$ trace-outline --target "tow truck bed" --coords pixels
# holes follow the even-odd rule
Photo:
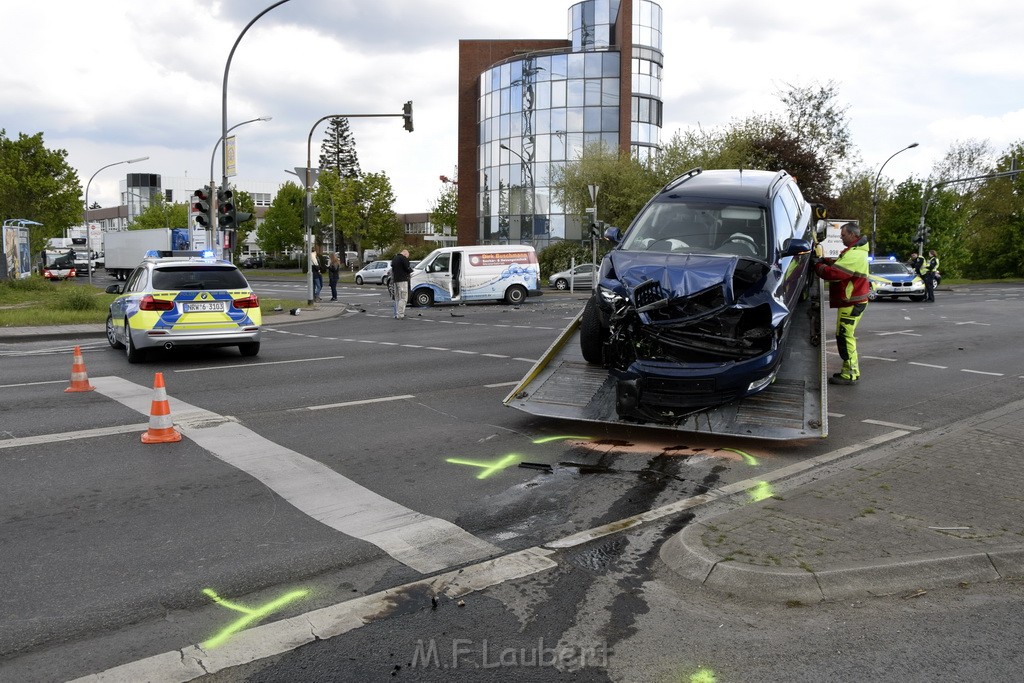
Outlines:
[[[588,364],[581,355],[579,344],[579,328],[582,310],[504,400],[504,404],[538,416],[603,423],[614,423],[669,430],[774,440],[794,440],[827,436],[827,395],[824,324],[821,309],[823,286],[816,277],[810,288],[811,296],[797,307],[789,334],[787,350],[775,382],[766,390],[742,400],[695,411],[676,423],[637,422],[619,418],[615,409],[615,379],[605,368]]]

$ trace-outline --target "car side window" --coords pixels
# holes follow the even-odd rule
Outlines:
[[[449,269],[451,255],[447,253],[440,254],[434,259],[429,268],[430,272],[447,272]]]
[[[781,251],[782,245],[786,240],[793,236],[793,228],[795,220],[795,215],[791,215],[787,206],[783,198],[783,193],[779,192],[775,197],[772,204],[772,219],[774,224],[775,242],[777,251]]]
[[[779,195],[791,219],[790,231],[787,234],[779,236],[782,241],[789,238],[802,237],[801,231],[797,229],[801,222],[801,207],[803,204],[793,192],[800,193],[790,184],[786,184],[780,191]]]
[[[134,292],[143,291],[145,288],[147,280],[147,269],[139,266],[130,276],[124,291],[127,292]]]

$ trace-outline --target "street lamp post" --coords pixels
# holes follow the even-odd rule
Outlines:
[[[87,271],[89,284],[92,285],[92,272],[93,268],[92,249],[92,243],[89,231],[88,217],[89,205],[88,199],[91,183],[98,173],[113,166],[123,164],[130,164],[150,159],[149,155],[143,157],[115,162],[102,167],[95,172],[90,178],[86,186],[85,197],[85,208],[83,212],[83,222],[85,226],[87,245]]]
[[[526,184],[526,193],[524,193],[524,215],[527,217],[530,243],[533,243],[535,238],[534,217],[534,183],[532,163],[526,158],[503,143],[500,143],[500,148],[506,150],[520,159],[522,169],[525,176]],[[520,242],[522,239],[522,226],[520,226]]]
[[[880,167],[873,184],[872,204],[873,208],[872,219],[872,229],[870,245],[870,255],[875,256],[877,224],[877,214],[878,200],[877,187],[881,173],[887,163],[898,154],[909,149],[917,147],[919,143],[914,142],[892,154]]]
[[[229,72],[234,53],[244,35],[254,23],[271,10],[290,0],[278,0],[278,1],[264,9],[251,20],[243,29],[238,36],[230,51],[225,66],[222,85],[222,129],[221,140],[226,139],[228,131],[227,120],[227,88]],[[227,157],[225,152],[222,156],[222,186],[227,186]]]

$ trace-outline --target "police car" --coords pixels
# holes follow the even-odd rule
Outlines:
[[[130,363],[141,362],[150,350],[183,346],[237,346],[244,357],[256,356],[260,349],[262,317],[258,298],[239,269],[228,261],[215,259],[212,252],[153,251],[147,253],[141,264],[133,270],[123,286],[112,284],[105,291],[120,295],[111,303],[106,325],[107,341],[113,349],[125,349]]]
[[[869,259],[869,272],[871,284],[871,290],[869,294],[869,300],[873,301],[877,299],[888,298],[895,300],[900,296],[906,296],[913,301],[923,301],[925,297],[925,282],[907,265],[896,260],[894,255],[885,260]]]

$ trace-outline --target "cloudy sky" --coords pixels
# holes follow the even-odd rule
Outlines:
[[[835,81],[850,118],[852,136],[866,167],[877,170],[889,155],[914,141],[921,145],[896,157],[884,169],[887,177],[925,176],[955,141],[988,140],[997,153],[1024,137],[1024,11],[1012,0],[847,0],[839,4],[805,0],[771,3],[752,0],[663,0],[665,43],[663,139],[692,126],[714,127],[745,116],[779,109],[776,93],[787,86]],[[456,162],[458,40],[465,39],[566,38],[569,0],[292,0],[268,12],[247,31],[233,57],[228,86],[228,125],[265,115],[274,119],[237,129],[238,181],[281,183],[293,178],[283,170],[305,165],[307,136],[314,121],[327,114],[400,113],[404,101],[414,100],[415,133],[404,131],[401,118],[351,120],[362,170],[386,172],[393,181],[399,212],[426,211],[439,192],[438,175],[452,175]],[[208,182],[211,153],[220,135],[222,78],[228,54],[241,29],[274,0],[51,0],[47,2],[5,2],[3,50],[0,59],[0,125],[9,137],[42,132],[48,148],[64,148],[84,183],[99,168],[114,161],[149,155],[148,162],[108,169],[94,180],[89,195],[105,207],[117,203],[117,182],[124,172],[147,172]],[[313,133],[314,166],[326,123]]]

